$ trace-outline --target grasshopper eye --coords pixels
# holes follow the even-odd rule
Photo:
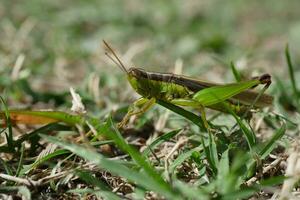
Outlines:
[[[138,77],[138,73],[136,71],[132,71],[132,75],[136,77]]]
[[[128,70],[128,74],[133,75],[135,74],[133,68],[131,68]]]
[[[132,75],[130,76],[138,77],[140,75],[139,71],[134,68],[131,68],[128,70],[128,74]]]

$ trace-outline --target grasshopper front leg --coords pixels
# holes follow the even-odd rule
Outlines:
[[[148,99],[144,98],[141,98],[137,100],[129,107],[127,114],[124,117],[120,123],[118,123],[118,128],[121,128],[126,125],[129,120],[131,116],[138,115],[145,113],[148,110],[155,104],[156,100],[155,98]]]

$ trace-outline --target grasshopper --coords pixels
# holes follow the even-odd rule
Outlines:
[[[103,40],[104,45],[108,49],[112,56],[106,51],[106,55],[125,73],[130,84],[135,91],[142,96],[142,97],[134,102],[129,108],[128,112],[118,126],[120,128],[126,125],[131,116],[135,115],[139,115],[150,109],[158,100],[173,104],[177,106],[186,106],[191,107],[200,111],[202,120],[206,128],[210,128],[206,120],[204,108],[206,107],[223,112],[228,112],[228,108],[232,110],[236,113],[241,116],[246,114],[252,106],[256,108],[260,108],[271,105],[273,100],[273,97],[269,95],[256,92],[251,89],[259,85],[265,85],[265,89],[267,89],[271,83],[271,76],[268,74],[264,74],[246,81],[236,83],[224,84],[218,84],[200,80],[185,76],[169,73],[148,72],[140,68],[130,67],[132,68],[127,69],[115,52],[108,43]]]

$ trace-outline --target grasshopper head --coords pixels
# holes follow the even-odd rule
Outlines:
[[[161,89],[161,84],[160,84],[156,81],[151,79],[152,74],[151,73],[139,68],[130,68],[128,71],[127,76],[128,80],[135,91],[145,98],[155,97],[159,97],[157,96],[160,95],[161,92],[160,87]]]
[[[127,78],[134,90],[139,93],[143,93],[145,92],[141,91],[144,87],[140,84],[143,84],[143,80],[142,80],[146,73],[143,69],[136,68],[132,67],[133,68],[128,69],[127,74]]]
[[[251,78],[254,79],[255,79],[259,80],[260,84],[264,84],[268,87],[272,82],[271,79],[271,75],[267,74],[263,74],[263,75]],[[255,85],[254,87],[256,87]]]
[[[263,74],[263,75],[259,77],[259,80],[261,83],[262,84],[270,85],[271,83],[271,75],[267,74]]]
[[[134,77],[138,79],[144,77],[146,73],[146,71],[142,69],[138,68],[135,68],[133,67],[129,69],[128,70],[127,72],[128,76]]]

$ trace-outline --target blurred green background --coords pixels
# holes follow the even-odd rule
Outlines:
[[[300,4],[299,0],[279,1],[261,1],[257,0],[249,1],[236,0],[232,1],[210,0],[195,1],[191,0],[179,1],[154,1],[80,0],[0,0],[0,88],[2,93],[9,97],[9,103],[13,106],[17,106],[21,103],[27,105],[37,102],[53,103],[59,105],[60,98],[72,86],[91,97],[97,95],[99,102],[103,100],[120,102],[133,99],[134,92],[130,90],[124,75],[104,54],[104,50],[101,41],[105,38],[122,57],[127,66],[141,67],[148,70],[167,72],[173,72],[176,60],[183,60],[183,73],[187,75],[218,82],[226,82],[235,81],[229,67],[232,60],[238,69],[248,77],[263,73],[269,73],[283,81],[289,81],[284,53],[285,45],[289,43],[294,61],[297,65],[300,61],[300,14],[299,10]],[[99,94],[91,89],[90,85],[99,79]],[[128,90],[123,90],[126,83]]]

